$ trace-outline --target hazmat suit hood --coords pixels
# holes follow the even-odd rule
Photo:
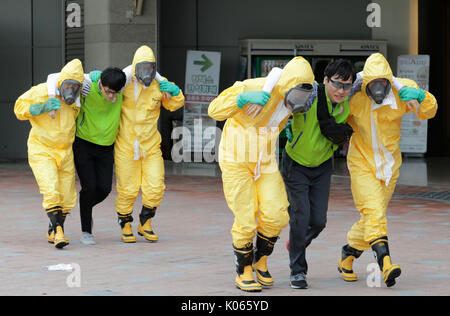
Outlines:
[[[62,99],[68,104],[74,104],[75,100],[79,95],[84,79],[84,72],[81,61],[78,59],[73,59],[63,67],[58,78],[57,86],[60,90],[60,94]],[[65,83],[72,83],[73,87],[75,82],[79,87],[75,89],[69,89],[63,88],[68,85]]]
[[[65,79],[66,80],[74,80],[82,84],[84,80],[84,72],[82,64],[80,60],[78,59],[73,59],[63,67],[61,71],[57,82],[57,86],[59,87]]]
[[[306,104],[306,102],[312,93],[314,81],[314,75],[311,67],[308,61],[301,56],[293,58],[283,69],[281,76],[271,95],[283,99],[286,105],[288,104],[293,109],[292,113],[304,112]],[[306,84],[308,86],[302,86]]]
[[[132,65],[132,77],[137,80],[140,79],[136,77],[136,66],[137,64],[147,62],[152,63],[156,63],[155,54],[154,56],[153,50],[149,47],[145,45],[143,45],[136,50],[133,60]],[[155,70],[155,75],[156,73],[156,68]]]
[[[387,79],[392,87],[393,85],[393,75],[392,71],[388,62],[382,54],[378,53],[374,53],[368,57],[365,63],[363,70],[363,76],[361,90],[363,93],[367,95],[366,90],[367,84],[373,80],[378,79]]]
[[[274,88],[272,93],[278,94],[284,98],[284,97],[289,90],[295,87],[300,84],[307,84],[314,85],[314,74],[312,69],[308,61],[299,55],[298,57],[294,58],[288,63],[287,63],[283,69],[282,74],[277,84]]]

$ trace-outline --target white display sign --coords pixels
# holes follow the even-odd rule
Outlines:
[[[406,113],[402,119],[402,125],[400,147],[401,152],[406,153],[426,153],[427,149],[427,129],[428,127],[427,120],[419,120],[415,113]],[[397,78],[406,78],[414,80],[418,84],[421,89],[428,91],[429,87],[429,75],[430,55],[400,55],[398,58]]]
[[[195,51],[189,50],[187,53],[185,88],[183,92],[185,96],[185,101],[183,121],[184,129],[183,136],[184,141],[190,139],[190,142],[184,142],[184,144],[191,144],[190,148],[183,147],[183,151],[198,152],[202,152],[204,146],[210,142],[212,138],[215,138],[215,134],[208,133],[208,137],[203,137],[206,128],[216,126],[216,121],[208,116],[208,109],[210,102],[219,94],[219,84],[221,52],[201,51]]]

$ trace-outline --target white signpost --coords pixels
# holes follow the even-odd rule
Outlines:
[[[402,153],[424,154],[427,150],[427,120],[420,121],[414,113],[408,113],[403,116],[402,121],[402,128],[401,133],[402,137],[400,141],[400,149]],[[429,87],[429,75],[430,55],[400,55],[398,58],[398,62],[397,77],[402,78],[408,78],[414,80],[418,84],[421,89],[428,91]]]
[[[210,133],[205,133],[205,129],[212,127],[208,131],[216,128],[216,121],[208,116],[208,107],[210,103],[219,93],[219,81],[221,53],[208,51],[195,51],[189,50],[187,53],[185,88],[183,92],[185,96],[185,101],[183,121],[183,140],[191,140],[189,141],[183,141],[183,152],[194,152],[194,162],[201,162],[202,158],[201,154],[206,144],[210,143],[217,136]],[[209,137],[202,137],[207,134]]]

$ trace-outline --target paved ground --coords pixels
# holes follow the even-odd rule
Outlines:
[[[45,236],[48,220],[41,206],[41,197],[31,171],[26,164],[0,165],[0,212],[2,227],[0,231],[0,295],[103,295],[222,296],[247,296],[233,286],[235,274],[230,231],[233,219],[224,199],[220,177],[166,176],[166,194],[154,220],[154,229],[160,236],[159,243],[149,243],[139,236],[137,244],[123,244],[120,240],[120,231],[114,210],[115,191],[101,204],[94,209],[94,233],[98,243],[94,246],[86,246],[79,243],[80,231],[78,206],[67,219],[65,229],[71,245],[59,251],[47,242]],[[368,287],[366,280],[371,273],[367,268],[374,260],[371,252],[365,252],[354,267],[361,280],[352,284],[342,281],[336,269],[340,248],[346,241],[346,233],[359,216],[352,201],[348,177],[336,175],[333,180],[327,228],[307,250],[310,289],[306,290],[294,290],[289,287],[288,253],[285,247],[289,228],[283,231],[279,242],[269,260],[269,267],[276,285],[255,296],[339,295],[450,295],[450,203],[406,198],[402,195],[430,190],[426,187],[399,185],[389,208],[390,247],[394,262],[402,266],[402,275],[394,288]],[[46,266],[74,263],[76,271],[47,271]],[[439,191],[450,190],[449,186],[431,188]],[[134,215],[137,220],[140,203],[138,199]],[[136,233],[137,221],[133,225]]]

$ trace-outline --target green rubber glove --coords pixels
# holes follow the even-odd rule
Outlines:
[[[293,138],[292,129],[292,121],[290,121],[285,127],[280,134],[280,137],[284,137],[283,136],[287,138],[288,142],[292,142]]]
[[[411,87],[404,86],[399,92],[399,95],[401,99],[401,101],[407,101],[415,99],[420,103],[423,101],[426,96],[425,91],[421,89],[418,89]]]
[[[89,76],[92,82],[97,82],[101,76],[102,72],[103,71],[96,70],[89,72]]]
[[[32,116],[36,116],[50,111],[59,109],[61,106],[60,100],[56,98],[49,98],[45,103],[41,104],[32,104],[30,107],[30,112]]]
[[[239,94],[237,97],[237,106],[241,109],[248,103],[259,104],[265,106],[268,101],[270,98],[270,93],[263,91],[249,91]]]
[[[180,88],[176,85],[168,81],[158,81],[158,82],[160,85],[160,91],[163,92],[168,92],[173,96],[177,96],[180,92]]]

